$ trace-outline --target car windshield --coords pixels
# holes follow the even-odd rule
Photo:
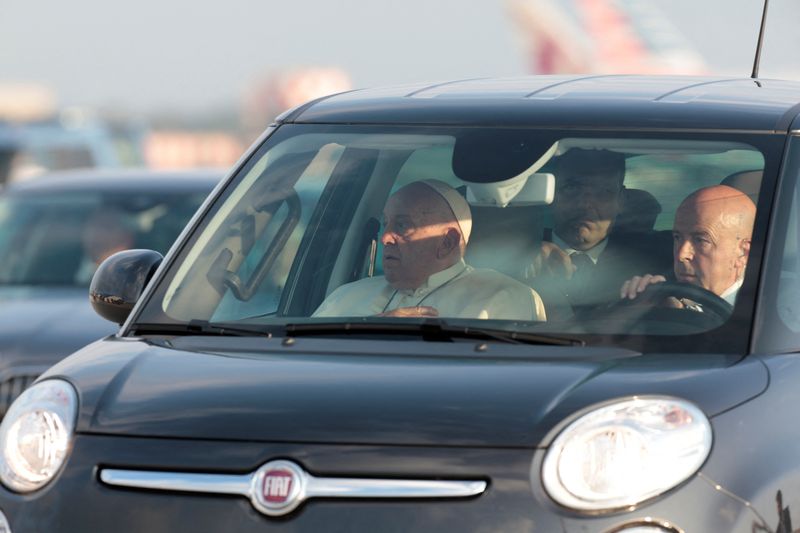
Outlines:
[[[215,201],[134,321],[140,324],[178,325],[198,322],[256,327],[325,324],[329,335],[336,324],[381,323],[432,323],[579,338],[590,344],[628,345],[637,349],[744,350],[753,306],[753,294],[768,204],[759,198],[763,177],[776,174],[774,148],[764,136],[724,133],[637,133],[508,129],[284,125],[277,129]],[[619,298],[626,291],[636,298]]]
[[[49,193],[21,194],[10,193],[0,196],[0,285],[35,285],[88,286],[98,264],[115,252],[132,248],[146,248],[165,253],[206,196],[205,192],[159,193],[133,190],[104,193],[87,190]]]

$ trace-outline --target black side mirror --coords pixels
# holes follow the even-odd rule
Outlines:
[[[160,253],[151,250],[135,249],[115,253],[102,262],[93,276],[89,291],[89,300],[96,313],[107,320],[120,324],[124,323],[142,292],[164,258]]]

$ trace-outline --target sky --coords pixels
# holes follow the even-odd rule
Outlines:
[[[490,76],[512,76],[528,73],[523,37],[507,13],[505,0],[228,0],[216,2],[201,0],[140,0],[125,3],[106,0],[1,0],[0,5],[0,82],[35,82],[53,87],[62,105],[98,106],[136,112],[181,111],[190,112],[234,105],[252,82],[291,66],[343,67],[349,74],[355,87]],[[712,73],[743,76],[750,75],[762,6],[761,0],[637,0],[655,5],[683,34],[690,45],[704,57]],[[800,19],[800,3],[796,0],[771,0],[761,77],[800,77],[800,33],[795,29]]]

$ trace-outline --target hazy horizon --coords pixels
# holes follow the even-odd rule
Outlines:
[[[62,105],[80,105],[146,113],[159,112],[188,113],[236,105],[248,84],[271,73],[294,66],[340,67],[349,74],[355,87],[488,76],[514,76],[528,73],[523,38],[506,11],[504,1],[406,0],[401,2],[354,0],[331,2],[304,0],[280,4],[241,0],[229,0],[223,4],[146,0],[126,6],[99,0],[80,0],[45,5],[23,0],[4,0],[0,6],[0,82],[36,82],[52,87]],[[713,74],[750,76],[763,2],[750,0],[664,0],[652,2],[683,34],[687,41],[703,56]],[[761,77],[800,76],[800,67],[792,55],[800,43],[793,26],[800,17],[800,3],[789,0],[772,0]]]

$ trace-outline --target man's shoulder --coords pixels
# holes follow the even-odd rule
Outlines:
[[[386,279],[382,276],[364,278],[341,285],[332,291],[324,300],[323,306],[331,304],[338,304],[345,300],[349,301],[354,300],[360,300],[379,293],[383,290],[388,287]]]
[[[468,290],[472,300],[476,302],[483,302],[485,309],[491,309],[488,318],[520,319],[529,320],[546,320],[546,314],[544,305],[540,296],[532,287],[500,272],[490,269],[473,269],[469,266],[470,270],[460,279],[459,286]]]
[[[467,271],[461,278],[464,282],[473,283],[482,286],[487,286],[496,287],[498,291],[504,288],[517,289],[531,289],[527,285],[507,275],[492,269],[484,268],[475,268],[468,266]]]
[[[387,290],[388,286],[383,276],[364,278],[339,286],[328,295],[312,315],[315,316],[342,316],[350,314],[356,315],[365,314],[372,314],[377,311],[370,308],[374,301],[382,292]]]
[[[375,276],[371,277],[367,277],[344,284],[340,286],[331,293],[331,296],[336,293],[355,291],[367,291],[385,287],[388,284],[383,276]]]

